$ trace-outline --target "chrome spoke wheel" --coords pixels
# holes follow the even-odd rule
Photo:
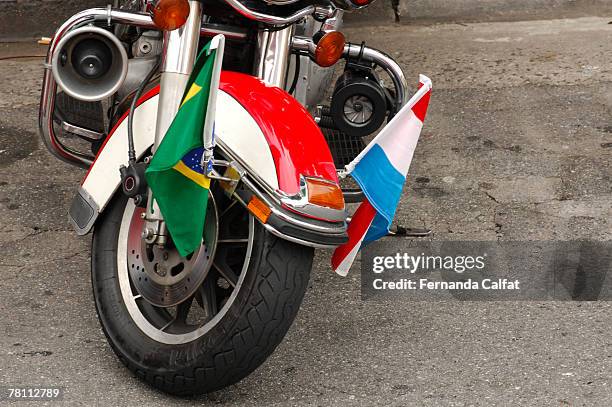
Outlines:
[[[141,237],[143,222],[141,215],[143,210],[134,206],[133,202],[129,200],[124,212],[119,233],[117,258],[121,293],[131,318],[146,335],[159,342],[169,344],[187,343],[201,337],[221,320],[235,299],[243,281],[250,262],[254,235],[254,220],[242,206],[220,194],[216,195],[211,191],[208,207],[202,246],[188,257],[182,258],[170,242],[163,248],[146,244]]]

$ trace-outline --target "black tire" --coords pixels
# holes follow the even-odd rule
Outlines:
[[[119,195],[108,207],[96,227],[93,238],[92,257],[92,282],[95,302],[100,322],[111,346],[122,362],[140,378],[156,388],[168,393],[181,396],[190,396],[218,390],[237,382],[251,373],[271,354],[286,334],[298,311],[307,286],[314,253],[313,249],[298,245],[278,238],[272,235],[256,222],[252,255],[250,264],[236,298],[222,319],[209,331],[199,338],[186,344],[170,345],[158,342],[143,333],[133,321],[123,301],[118,280],[117,260],[118,234],[127,199]]]

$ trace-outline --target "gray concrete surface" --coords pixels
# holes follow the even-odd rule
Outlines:
[[[401,22],[407,24],[430,22],[468,22],[491,21],[511,21],[558,18],[573,18],[587,16],[612,16],[612,3],[608,0],[399,0],[399,8],[402,14]],[[30,1],[12,0],[0,0],[0,40],[11,41],[44,36],[51,36],[60,23],[71,15],[86,8],[106,5],[113,2],[109,0],[34,0]],[[346,22],[362,25],[393,24],[394,16],[391,4],[392,0],[379,0],[363,11],[347,14]]]
[[[400,22],[406,24],[433,22],[471,22],[494,21],[517,21],[558,18],[574,18],[588,16],[612,16],[612,4],[606,0],[399,0]],[[347,16],[347,22],[363,24],[394,24],[394,13],[392,7],[392,0],[376,0],[370,7]]]
[[[43,36],[52,36],[55,31],[63,21],[77,12],[90,7],[103,6],[113,1],[91,0],[33,0],[29,1],[15,0],[0,0],[0,39],[12,41],[21,40],[24,38],[37,38]]]
[[[173,399],[142,384],[124,369],[107,345],[96,319],[89,278],[89,237],[79,238],[70,229],[64,216],[83,172],[58,162],[45,151],[36,134],[36,114],[41,71],[41,59],[0,60],[0,383],[8,385],[58,385],[67,388],[63,405],[164,406],[194,405],[401,406],[609,406],[612,402],[612,308],[609,303],[500,302],[472,303],[445,302],[393,303],[361,302],[358,262],[347,279],[336,276],[329,270],[329,252],[319,252],[302,309],[284,342],[264,365],[244,381],[223,391],[193,400]],[[418,73],[427,73],[434,81],[432,104],[398,216],[404,224],[431,227],[437,239],[562,240],[580,238],[611,240],[612,156],[612,49],[612,27],[605,18],[481,24],[353,28],[348,33],[352,40],[366,39],[397,57],[414,83]],[[36,52],[23,46],[3,45],[1,55]]]

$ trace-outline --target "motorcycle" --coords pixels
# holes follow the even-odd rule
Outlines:
[[[61,160],[88,170],[69,209],[69,220],[79,236],[93,232],[91,267],[94,301],[104,333],[121,362],[145,382],[167,393],[186,396],[219,390],[242,379],[263,363],[285,336],[298,311],[308,283],[315,248],[333,248],[347,242],[347,203],[361,202],[364,194],[358,189],[341,188],[338,172],[364,148],[364,137],[374,133],[407,103],[407,83],[400,67],[389,56],[364,44],[348,44],[341,32],[343,12],[367,7],[371,0],[202,0],[132,0],[103,8],[93,8],[75,14],[59,27],[50,43],[45,67],[39,117],[40,133],[49,151]],[[177,112],[199,48],[220,33],[226,41],[216,106],[214,171],[206,210],[205,235],[201,247],[188,257],[179,256],[142,174]],[[346,63],[340,77],[334,77],[334,66]],[[387,87],[381,76],[389,76],[391,87]],[[130,157],[137,163],[130,168]]]

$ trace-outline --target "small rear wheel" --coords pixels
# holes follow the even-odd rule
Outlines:
[[[201,248],[188,258],[181,258],[170,243],[164,248],[152,247],[142,241],[142,210],[119,194],[105,211],[94,232],[92,255],[92,281],[97,312],[104,331],[113,349],[123,363],[139,377],[162,391],[178,395],[195,395],[220,389],[236,382],[253,372],[273,351],[285,335],[297,313],[306,289],[313,258],[313,250],[278,238],[266,231],[240,204],[228,198],[217,190],[209,200],[204,237]]]

